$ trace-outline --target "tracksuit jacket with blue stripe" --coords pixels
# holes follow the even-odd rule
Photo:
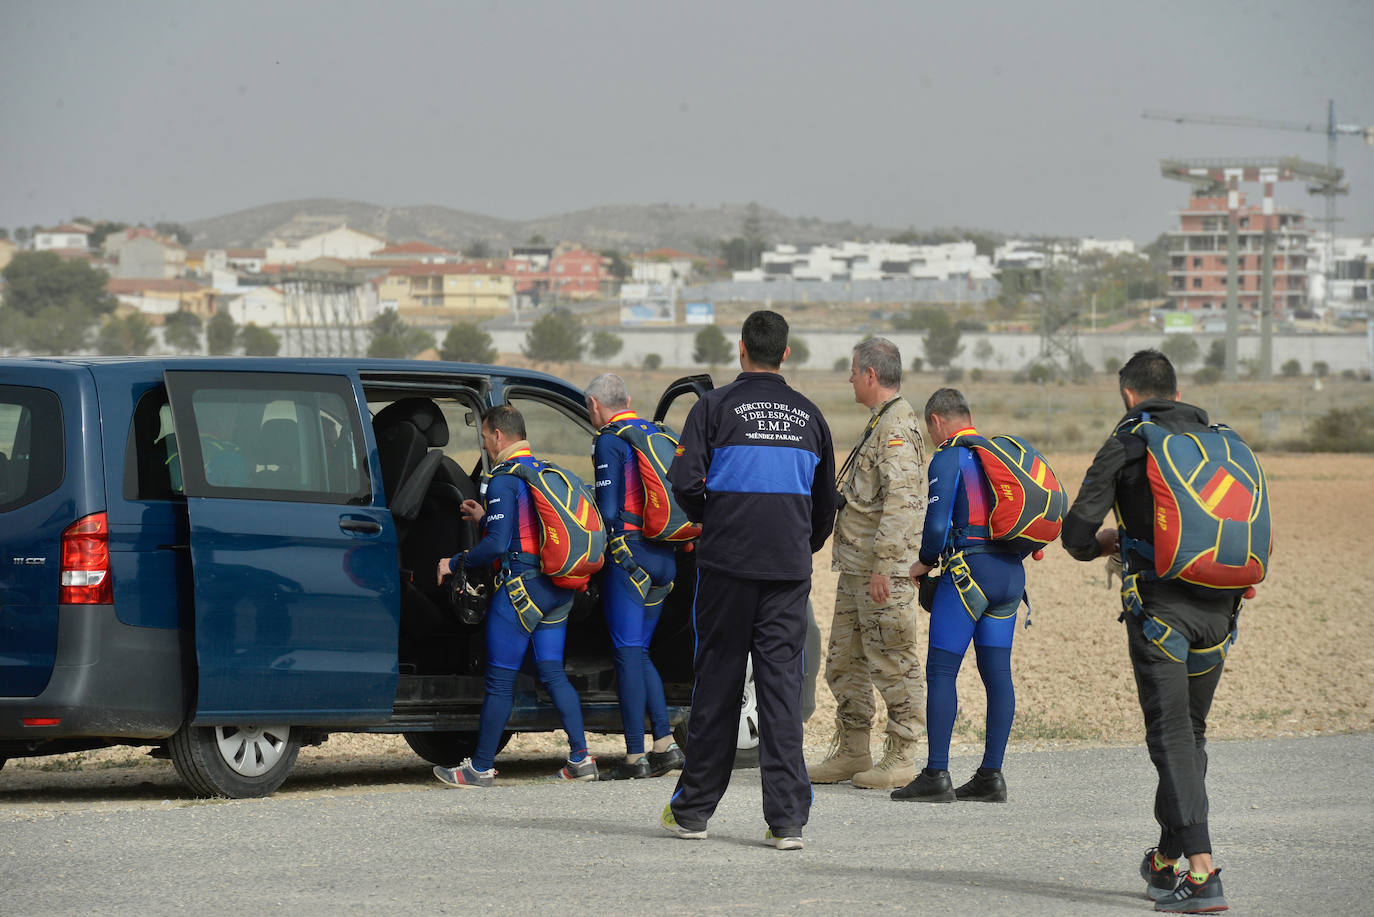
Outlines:
[[[817,406],[787,385],[780,373],[743,372],[732,382],[708,393],[690,410],[668,478],[678,502],[689,518],[703,526],[697,545],[698,567],[740,578],[764,580],[797,580],[811,577],[813,553],[823,545],[833,529],[836,506],[834,455],[830,431]]]

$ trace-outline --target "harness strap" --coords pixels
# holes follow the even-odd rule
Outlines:
[[[646,601],[653,588],[650,575],[637,562],[628,543],[627,536],[623,534],[609,540],[608,546],[613,561],[626,573],[635,589],[639,592],[641,599]]]
[[[971,524],[961,527],[952,527],[949,531],[949,537],[955,539],[972,537],[976,538],[991,539],[990,527],[986,525]]]
[[[1195,648],[1191,646],[1186,636],[1158,617],[1146,614],[1139,590],[1140,583],[1152,579],[1140,573],[1128,573],[1123,577],[1122,594],[1123,611],[1117,620],[1124,620],[1128,612],[1140,620],[1143,635],[1173,661],[1186,664],[1188,677],[1195,677],[1211,671],[1224,662],[1238,636],[1238,618],[1242,602],[1238,598],[1232,615],[1230,631],[1221,642],[1211,647]]]
[[[883,415],[901,398],[899,394],[890,400],[870,419],[858,444],[851,451],[837,474],[837,489],[841,489],[848,473],[854,464],[861,449],[875,430]]]

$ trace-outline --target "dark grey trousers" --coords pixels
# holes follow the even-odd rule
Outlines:
[[[1140,618],[1126,615],[1129,651],[1146,729],[1146,744],[1159,777],[1153,812],[1161,830],[1158,846],[1162,856],[1173,857],[1212,852],[1208,824],[1206,721],[1223,668],[1220,664],[1209,672],[1189,678],[1186,664],[1172,659],[1143,635]],[[1229,633],[1233,601],[1228,598],[1201,598],[1171,583],[1146,583],[1141,588],[1146,614],[1154,615],[1185,635],[1193,648],[1216,646]]]

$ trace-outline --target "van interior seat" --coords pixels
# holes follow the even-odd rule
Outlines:
[[[401,568],[411,573],[403,578],[401,630],[404,642],[420,653],[427,639],[456,628],[456,619],[434,574],[439,558],[452,556],[476,544],[477,526],[461,519],[461,501],[479,496],[471,478],[441,449],[449,443],[449,427],[440,407],[430,398],[414,397],[397,400],[377,413],[373,419],[388,504],[396,524]]]
[[[260,428],[258,439],[257,462],[259,468],[253,481],[258,487],[298,489],[302,486],[300,444],[297,423],[293,420],[282,418],[266,420]]]

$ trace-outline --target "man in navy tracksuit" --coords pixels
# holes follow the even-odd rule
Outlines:
[[[780,849],[800,849],[812,795],[802,751],[803,656],[813,555],[832,533],[835,511],[834,457],[830,431],[817,406],[787,385],[778,370],[788,354],[786,320],[775,312],[758,310],[745,319],[740,346],[741,373],[734,382],[706,394],[690,411],[668,479],[681,508],[704,528],[697,544],[698,580],[694,610],[695,678],[685,766],[661,821],[667,831],[685,839],[706,838],[706,826],[729,782],[736,749],[737,723],[748,658],[752,656],[759,717],[763,809],[768,828],[765,840]]]

